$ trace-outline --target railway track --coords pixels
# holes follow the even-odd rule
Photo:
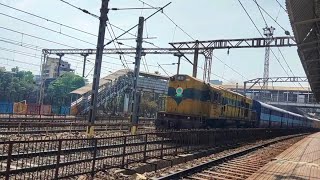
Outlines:
[[[52,133],[75,132],[79,132],[86,131],[86,129],[88,124],[87,123],[79,122],[75,123],[65,122],[0,122],[0,135],[23,134],[45,134]],[[118,131],[124,130],[128,130],[129,127],[130,129],[131,123],[129,122],[107,122],[103,123],[100,123],[94,124],[95,127],[95,131],[99,131],[120,130]],[[152,129],[154,126],[153,122],[143,121],[139,123],[140,129]]]
[[[221,180],[233,179],[240,180],[247,178],[270,161],[279,154],[288,148],[294,143],[302,139],[303,135],[299,134],[300,135],[293,135],[275,139],[264,143],[233,152],[229,152],[222,156],[210,159],[206,161],[184,169],[181,169],[178,171],[165,176],[152,179],[163,180],[181,179],[200,180],[210,180],[214,179]]]
[[[48,130],[37,130],[19,131],[2,131],[1,130],[0,135],[4,135],[21,134],[48,134],[63,133],[67,132],[71,133],[78,132],[86,132],[86,128],[81,128],[79,129],[66,129]],[[121,131],[128,132],[128,130],[130,126],[124,126],[122,127],[113,127],[99,128],[95,128],[95,131],[99,132],[108,131]],[[140,126],[139,129],[148,130],[155,130],[155,128],[148,126]]]
[[[90,175],[93,177],[95,173],[109,170],[113,168],[129,169],[141,163],[146,163],[150,160],[151,162],[156,159],[163,159],[167,157],[174,157],[181,155],[197,152],[207,149],[225,146],[229,144],[242,143],[268,139],[274,137],[298,133],[294,130],[274,129],[272,132],[267,129],[227,129],[225,130],[193,130],[174,132],[157,132],[134,135],[124,135],[107,137],[87,138],[79,138],[77,137],[64,139],[58,138],[47,138],[36,140],[28,140],[0,141],[0,179],[27,179],[31,177],[34,179],[62,179],[84,175]]]

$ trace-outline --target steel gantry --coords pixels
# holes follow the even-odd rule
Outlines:
[[[203,80],[209,82],[210,80],[212,60],[212,54],[214,49],[220,49],[243,48],[251,48],[274,47],[284,47],[297,46],[294,38],[290,36],[282,37],[262,38],[257,38],[235,39],[222,39],[218,40],[200,41],[177,42],[169,43],[174,49],[180,52],[188,50],[192,50],[194,53],[194,59],[192,63],[186,56],[184,56],[193,66],[193,77],[197,77],[198,60],[198,56],[201,52],[205,57],[204,71]]]
[[[247,89],[251,89],[254,85],[259,84],[259,86],[264,87],[260,85],[263,84],[261,85],[265,84],[267,81],[267,83],[284,82],[308,82],[308,78],[306,77],[271,77],[267,78],[258,78],[250,80],[244,82],[244,95],[246,95],[247,85],[248,84],[253,84]]]
[[[96,49],[44,49],[42,50],[43,54],[56,54],[60,53],[67,54],[88,54],[88,55],[92,54],[96,54]],[[177,53],[177,50],[173,48],[142,48],[142,55],[151,54],[172,54]],[[134,54],[136,53],[136,49],[134,48],[123,48],[119,49],[111,48],[105,48],[103,51],[104,54]],[[187,49],[185,50],[180,51],[185,54],[194,54],[193,49]]]
[[[197,77],[198,61],[199,54],[204,55],[205,59],[203,81],[209,82],[210,80],[212,61],[213,50],[218,49],[245,48],[251,48],[274,47],[281,47],[296,46],[294,38],[290,36],[285,37],[272,37],[272,41],[270,43],[270,38],[256,38],[234,39],[226,39],[203,41],[198,41],[178,42],[168,43],[174,48],[142,48],[142,55],[144,56],[147,54],[169,54],[176,55],[178,52],[181,56],[177,58],[184,56],[193,66],[193,77]],[[78,54],[84,56],[84,62],[87,55],[96,54],[96,49],[42,49],[43,55],[56,54],[54,55],[63,54]],[[103,54],[136,54],[136,48],[125,48],[117,49],[111,48],[107,48],[103,50]],[[192,61],[187,58],[186,55],[194,55],[194,60]]]

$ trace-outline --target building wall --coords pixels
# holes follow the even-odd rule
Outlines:
[[[57,78],[58,76],[58,70],[59,62],[59,58],[52,58],[48,57],[46,62],[47,63],[43,64],[43,74],[44,78]],[[71,69],[71,65],[68,62],[61,60],[60,69],[60,76],[67,72],[72,72],[75,71]]]

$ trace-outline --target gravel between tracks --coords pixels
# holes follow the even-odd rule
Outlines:
[[[253,174],[253,171],[257,170],[269,162],[275,157],[289,147],[300,140],[306,136],[300,136],[281,141],[276,143],[262,148],[247,154],[234,159],[229,160],[221,164],[222,167],[228,166],[228,163],[240,162],[239,165],[244,168],[247,166],[255,167],[247,170]],[[146,177],[151,178],[155,178],[171,173],[196,166],[206,162],[212,159],[222,157],[229,153],[234,152],[248,148],[254,145],[258,145],[262,143],[267,143],[273,140],[268,140],[266,141],[260,141],[256,143],[248,145],[233,149],[228,150],[215,154],[205,157],[188,162],[185,164],[181,164],[175,167],[163,169],[156,173],[152,172],[153,173],[145,173]],[[245,179],[250,175],[246,174],[239,175],[232,171],[233,167],[230,165],[231,172],[221,172],[220,166],[220,165],[215,166],[214,167],[186,178],[187,179],[199,178],[202,179],[212,179],[213,177],[229,179]],[[235,178],[229,178],[231,177],[237,177]]]
[[[136,180],[150,179],[160,177],[171,173],[198,165],[207,161],[214,158],[222,157],[232,152],[238,151],[258,145],[262,143],[266,143],[274,140],[278,138],[274,139],[257,141],[249,144],[243,145],[239,147],[226,150],[200,158],[189,161],[185,163],[179,164],[172,167],[168,167],[160,170],[157,170],[157,172],[151,171],[153,172],[147,172],[143,174],[126,175],[122,174],[120,169],[112,169],[104,171],[99,172],[95,175],[94,179],[96,180],[101,179],[106,179],[115,180],[113,179],[122,180],[131,180],[138,179]],[[90,180],[89,176],[82,176],[77,178],[80,180]],[[288,147],[293,144],[299,140],[303,138],[304,137],[297,137],[299,138],[295,138],[296,140],[291,142]],[[134,166],[138,166],[142,164],[135,164],[137,165],[132,165]]]

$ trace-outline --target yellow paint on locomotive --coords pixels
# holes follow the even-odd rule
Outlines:
[[[180,103],[177,102],[173,97],[169,96],[167,97],[166,102],[166,112],[169,113],[185,115],[206,117],[208,116],[209,108],[209,102],[204,102],[197,99],[192,99],[185,97],[182,93],[182,98]],[[186,78],[183,80],[170,80],[169,84],[169,88],[177,89],[178,88],[182,88],[183,90],[184,91],[188,89],[192,89],[202,91],[208,90],[208,86],[204,83],[192,77],[182,75]]]
[[[184,97],[184,94],[182,94],[181,102],[178,103],[172,96],[168,96],[166,100],[166,113],[195,116],[201,117],[205,117],[209,119],[225,119],[248,120],[252,120],[252,107],[253,101],[249,98],[245,97],[242,95],[222,88],[214,85],[207,84],[202,81],[187,75],[178,75],[181,76],[185,76],[184,80],[177,80],[177,76],[173,76],[174,80],[171,79],[169,83],[169,88],[173,89],[182,88],[183,90],[192,89],[200,91],[198,92],[208,91],[208,99],[200,101],[199,99],[192,99]]]

